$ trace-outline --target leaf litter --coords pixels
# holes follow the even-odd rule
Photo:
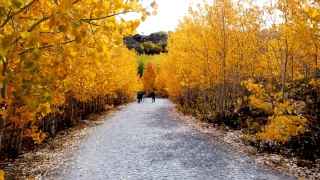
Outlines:
[[[32,152],[25,153],[21,155],[15,159],[7,159],[0,163],[0,167],[5,171],[5,175],[6,179],[19,180],[41,180],[44,175],[50,175],[51,172],[57,169],[62,165],[72,164],[68,161],[73,160],[68,157],[68,152],[82,147],[81,143],[83,138],[92,132],[93,132],[96,126],[104,122],[105,117],[110,114],[112,110],[103,113],[91,116],[89,120],[82,120],[75,126],[60,132],[57,135],[54,139],[49,139],[47,143],[43,143],[39,148]]]
[[[171,112],[172,116],[181,121],[185,123],[189,126],[203,133],[209,134],[214,139],[226,145],[232,146],[239,151],[244,153],[248,155],[254,159],[255,163],[260,164],[266,164],[283,173],[288,175],[297,177],[300,180],[313,180],[320,179],[320,159],[316,161],[316,164],[312,164],[312,167],[300,167],[296,164],[298,163],[297,158],[293,158],[289,159],[278,154],[259,153],[257,149],[252,146],[245,144],[242,138],[245,134],[240,130],[234,130],[226,128],[227,129],[220,128],[212,123],[201,121],[190,115],[186,115],[184,114],[174,107]]]
[[[46,143],[41,145],[36,151],[25,153],[14,159],[10,159],[0,162],[0,168],[4,169],[6,177],[6,179],[11,179],[18,180],[22,179],[27,180],[42,180],[43,175],[50,175],[51,172],[59,168],[61,165],[70,164],[70,158],[68,158],[68,152],[82,147],[81,141],[84,137],[93,132],[96,126],[103,123],[106,116],[112,114],[114,110],[112,110],[91,117],[90,120],[84,120],[76,126],[70,128],[66,130],[59,132],[55,138],[50,140]],[[250,156],[259,164],[266,164],[286,174],[297,177],[302,180],[307,179],[320,179],[320,161],[313,167],[298,167],[296,158],[289,159],[277,154],[260,153],[253,147],[244,143],[242,139],[243,132],[236,130],[227,129],[227,130],[216,127],[214,124],[201,121],[192,116],[182,114],[180,111],[173,107],[171,114],[176,119],[184,122],[189,126],[196,129],[198,131],[211,135],[213,139],[235,148],[239,151],[245,153]],[[76,167],[80,169],[82,167]]]

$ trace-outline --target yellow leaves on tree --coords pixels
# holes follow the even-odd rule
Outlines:
[[[265,127],[262,132],[257,134],[259,138],[263,139],[267,139],[276,140],[284,143],[285,142],[292,136],[296,136],[300,133],[304,132],[306,129],[306,125],[307,119],[304,117],[300,116],[296,114],[295,113],[297,107],[296,103],[291,102],[287,101],[282,102],[284,103],[276,103],[274,109],[274,114],[268,118],[270,122]]]
[[[320,79],[313,79],[315,78],[311,79],[312,80],[308,83],[311,85],[316,88],[320,88]]]
[[[5,172],[4,171],[0,169],[0,180],[5,180]]]
[[[154,2],[146,8],[142,8],[142,1],[134,0],[127,1],[123,0],[107,1],[94,0],[74,1],[58,1],[17,0],[9,1],[0,1],[0,66],[1,71],[0,83],[2,98],[1,104],[5,104],[6,108],[0,107],[0,123],[1,127],[14,122],[10,130],[29,134],[36,142],[40,142],[46,136],[40,131],[36,130],[38,120],[35,115],[40,113],[43,117],[56,112],[66,102],[65,93],[70,90],[75,98],[80,101],[90,101],[94,98],[120,93],[131,98],[132,94],[140,88],[139,79],[137,75],[134,53],[123,46],[123,35],[134,35],[140,23],[139,19],[118,18],[124,14],[133,12],[141,14],[143,20],[147,19],[148,10],[155,11],[158,5]],[[3,133],[4,128],[0,128],[0,141]],[[54,122],[49,125],[54,126]],[[30,128],[30,124],[35,125]]]
[[[114,105],[105,105],[105,108],[106,110],[113,109]]]
[[[143,90],[147,92],[151,92],[156,90],[157,88],[155,83],[157,75],[157,72],[155,67],[150,61],[144,70],[142,77],[142,81],[144,85]]]
[[[262,86],[262,84],[255,84],[253,81],[253,79],[250,79],[246,81],[241,82],[243,83],[241,84],[247,88],[247,89],[251,94],[249,97],[250,102],[250,106],[254,108],[259,108],[263,109],[267,111],[271,108],[271,104],[267,101],[270,100],[268,95],[266,93]]]
[[[177,56],[176,52],[179,52],[179,50],[172,46],[172,40],[176,40],[173,37],[169,36],[168,43],[169,49],[173,49],[171,52],[170,50],[168,54],[160,54],[161,59],[160,70],[160,76],[162,83],[158,83],[161,84],[165,87],[164,88],[169,95],[172,99],[178,99],[182,91],[182,86],[178,83],[184,80],[182,76],[181,69],[185,67],[181,66],[180,62],[183,61],[183,57]],[[176,34],[176,33],[172,35],[173,36],[177,35]],[[180,39],[177,38],[178,42]]]
[[[319,38],[315,38],[318,31],[319,18],[318,2],[317,6],[307,1],[276,1],[267,6],[269,15],[265,16],[265,12],[254,5],[257,1],[239,1],[235,3],[229,0],[217,0],[210,3],[205,3],[194,8],[189,7],[189,14],[182,19],[174,32],[168,36],[168,54],[161,54],[162,61],[160,71],[165,80],[163,83],[170,97],[184,106],[196,109],[202,106],[203,112],[213,121],[216,114],[221,115],[236,115],[237,110],[249,106],[250,110],[260,113],[262,108],[269,116],[269,122],[258,137],[276,140],[283,142],[288,140],[292,136],[305,132],[307,120],[303,115],[298,115],[300,110],[295,106],[296,102],[301,100],[298,94],[307,89],[301,87],[319,87],[318,69],[320,64],[318,58],[320,54],[319,48]],[[272,26],[264,22],[275,22]],[[309,79],[314,79],[308,84]]]
[[[31,137],[33,140],[35,145],[36,144],[40,144],[47,136],[47,134],[42,132],[42,130],[38,130],[38,127],[34,125],[33,125],[28,129],[27,129],[24,135],[26,137]]]
[[[8,115],[6,109],[0,109],[0,116],[3,116],[1,117],[6,118]]]
[[[275,115],[269,117],[270,124],[265,126],[263,131],[262,132],[257,134],[258,137],[262,139],[276,140],[281,142],[283,143],[287,141],[290,137],[298,135],[306,130],[306,127],[304,126],[307,121],[307,119],[303,117],[301,117],[294,115],[285,115],[279,116]]]
[[[159,96],[166,97],[168,96],[168,94],[165,88],[166,88],[166,77],[163,71],[162,72],[160,68],[160,71],[156,78],[156,81],[157,93]]]
[[[49,113],[51,112],[50,104],[47,102],[39,106],[39,111],[40,111],[42,116],[44,117],[45,116]]]
[[[273,111],[273,115],[268,117],[269,121],[267,125],[264,127],[262,132],[257,134],[258,137],[262,139],[268,139],[275,140],[285,143],[291,136],[295,136],[305,131],[306,129],[305,123],[307,122],[307,119],[301,116],[296,115],[295,111],[297,107],[295,103],[287,101],[280,103],[280,100],[282,96],[282,93],[273,93],[274,100],[276,101],[274,105]],[[271,98],[265,93],[263,88],[261,84],[255,84],[251,78],[247,81],[242,82],[242,85],[246,86],[246,87],[251,94],[249,98],[250,104],[253,108],[260,108],[266,110],[264,111],[269,111],[271,107]]]

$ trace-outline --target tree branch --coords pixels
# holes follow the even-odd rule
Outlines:
[[[71,4],[75,4],[81,0],[76,0],[76,1]]]
[[[37,49],[44,49],[49,48],[55,46],[51,44],[51,45],[42,46]],[[33,50],[36,48],[31,48],[18,54],[19,55],[25,54],[26,53],[30,51],[28,50]],[[72,41],[68,41],[61,43],[60,44],[62,45],[70,43],[76,41],[74,40],[70,40]]]
[[[96,18],[84,19],[81,20],[91,21],[94,20],[99,20],[107,18],[114,16],[115,16],[126,13],[133,12],[137,12],[135,11],[128,11],[126,12],[122,12],[110,15],[105,16],[100,18]]]
[[[46,16],[48,17],[45,17],[41,19],[31,26],[28,31],[29,32],[33,31],[40,23],[49,19],[50,19],[50,16]]]
[[[99,25],[86,20],[84,20],[82,21],[91,25],[97,26],[101,26]]]
[[[0,27],[4,27],[11,18],[12,17],[18,14],[24,10],[28,8],[34,3],[39,0],[34,0],[32,1],[27,5],[23,7],[23,8],[16,12],[11,14],[11,15],[7,17],[7,18],[0,26]]]

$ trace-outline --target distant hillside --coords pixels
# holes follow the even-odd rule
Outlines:
[[[167,44],[167,36],[168,36],[166,32],[161,31],[159,32],[153,33],[149,35],[148,36],[144,35],[137,34],[133,36],[128,36],[124,37],[124,41],[126,45],[129,49],[133,49],[140,54],[150,54],[148,55],[158,54],[161,52],[167,52],[166,48]]]

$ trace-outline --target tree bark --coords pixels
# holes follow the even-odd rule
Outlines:
[[[1,142],[3,133],[5,129],[6,123],[6,118],[4,118],[1,114],[0,116],[0,156],[1,154]],[[4,83],[2,88],[1,91],[1,96],[4,100],[6,98],[7,90],[7,85],[8,84]],[[5,76],[5,72],[8,66],[7,59],[5,58],[2,60],[3,62],[2,76]],[[0,108],[6,108],[5,105],[6,104],[2,104]]]

